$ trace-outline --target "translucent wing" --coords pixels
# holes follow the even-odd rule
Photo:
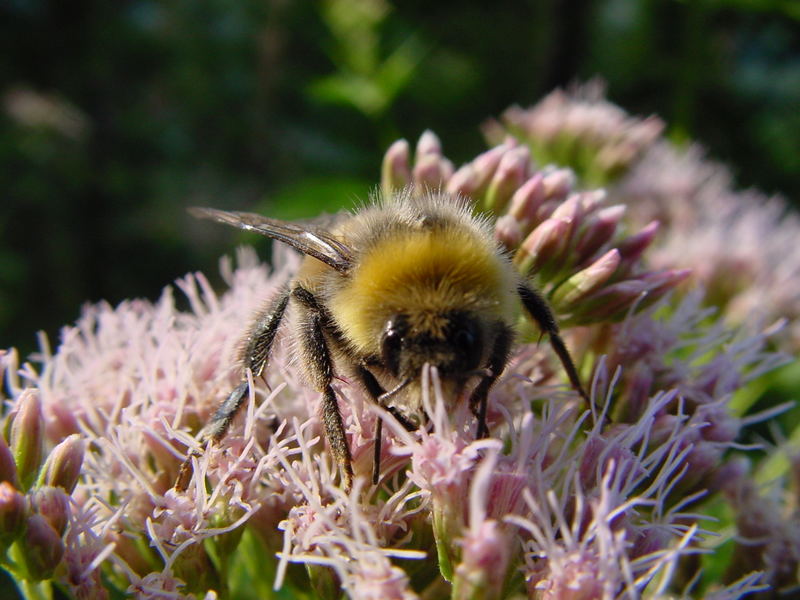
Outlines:
[[[193,207],[188,210],[195,217],[217,221],[241,229],[258,233],[285,243],[303,253],[318,259],[338,271],[347,272],[352,264],[352,252],[347,246],[324,230],[317,230],[311,225],[299,224],[265,217],[254,213],[226,211],[202,207]]]

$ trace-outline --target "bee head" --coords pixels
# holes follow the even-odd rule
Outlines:
[[[441,376],[457,379],[465,378],[480,367],[486,353],[487,335],[486,328],[480,319],[465,311],[450,311],[443,313],[417,315],[415,319],[405,314],[396,314],[386,322],[380,341],[381,357],[384,366],[396,377],[404,379],[417,377],[424,364],[428,363],[437,368]]]

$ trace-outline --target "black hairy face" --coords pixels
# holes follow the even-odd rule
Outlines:
[[[417,377],[425,363],[437,368],[441,376],[459,379],[470,375],[481,366],[487,336],[481,321],[466,311],[450,311],[438,315],[430,321],[437,324],[435,328],[411,327],[409,316],[402,314],[395,315],[386,323],[381,339],[381,359],[384,367],[396,377],[404,379]]]

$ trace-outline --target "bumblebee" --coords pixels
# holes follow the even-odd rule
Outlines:
[[[322,395],[322,416],[328,444],[341,470],[344,488],[350,490],[354,478],[351,457],[332,381],[337,374],[358,382],[372,399],[396,417],[410,431],[418,426],[421,414],[420,373],[426,363],[437,368],[446,398],[459,398],[468,391],[470,408],[477,420],[476,437],[487,437],[487,394],[506,366],[511,353],[520,304],[548,337],[572,385],[586,399],[574,364],[560,334],[554,315],[545,298],[520,277],[504,250],[495,241],[490,220],[473,214],[472,206],[465,199],[438,192],[415,194],[409,189],[378,199],[351,215],[335,219],[331,227],[323,228],[270,219],[257,214],[202,208],[189,209],[193,215],[261,234],[287,244],[306,255],[295,278],[255,320],[243,343],[242,380],[215,412],[208,427],[208,437],[216,443],[222,439],[249,392],[245,373],[248,368],[256,378],[264,372],[277,332],[287,316],[301,366],[310,384]],[[373,483],[379,482],[382,421],[378,418],[375,431]]]

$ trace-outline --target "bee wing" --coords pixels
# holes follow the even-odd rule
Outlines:
[[[305,254],[314,257],[340,272],[347,272],[352,264],[352,252],[349,247],[326,231],[308,225],[268,218],[255,213],[228,211],[202,207],[193,207],[188,210],[194,217],[212,220],[230,225],[243,230],[255,232],[285,243]]]

